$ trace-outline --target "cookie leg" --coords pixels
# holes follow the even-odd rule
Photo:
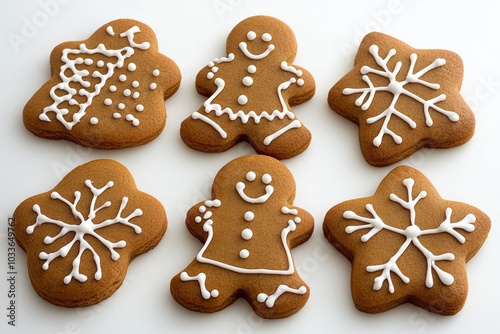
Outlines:
[[[188,146],[196,150],[204,152],[222,152],[227,150],[236,144],[238,141],[230,131],[220,124],[221,119],[212,113],[206,114],[202,108],[188,117],[181,123],[181,128],[180,133],[183,140]]]
[[[280,159],[285,159],[293,157],[303,152],[308,147],[311,140],[311,134],[307,128],[297,119],[292,120],[287,118],[282,120],[278,120],[276,119],[268,123],[268,127],[266,127],[265,135],[257,135],[250,138],[249,139],[252,145],[259,153],[268,155]],[[261,120],[262,125],[269,121]]]
[[[306,303],[309,297],[309,289],[307,285],[297,277],[297,278],[290,280],[283,280],[277,285],[264,289],[260,292],[254,293],[248,298],[252,307],[260,317],[274,319],[287,317],[299,311]],[[265,286],[270,286],[267,283]]]
[[[235,301],[237,288],[233,289],[226,284],[222,284],[217,278],[221,276],[217,274],[218,268],[201,264],[196,261],[183,271],[174,277],[171,281],[170,286],[170,290],[173,297],[178,303],[190,310],[206,313],[212,313],[223,309]],[[203,267],[207,267],[208,270],[203,270]]]

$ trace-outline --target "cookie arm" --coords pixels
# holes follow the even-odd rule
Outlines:
[[[204,229],[204,225],[208,223],[210,219],[211,213],[216,208],[212,207],[207,208],[206,201],[205,202],[201,202],[190,208],[187,213],[185,223],[190,233],[203,243],[206,241],[208,234]]]
[[[285,99],[287,99],[290,106],[298,105],[308,101],[314,96],[316,88],[315,81],[313,77],[310,72],[303,68],[299,66],[293,65],[295,69],[302,72],[302,76],[292,76],[297,79],[297,83],[291,85],[288,89],[284,91],[284,95]]]
[[[296,207],[292,207],[289,209],[297,210],[297,213],[293,219],[291,215],[289,218],[295,222],[295,230],[289,236],[289,242],[291,248],[295,247],[307,241],[311,236],[313,232],[314,228],[314,219],[312,215],[308,212],[300,208]]]
[[[214,73],[212,69],[216,67],[219,68],[220,65],[216,65],[211,67],[207,65],[199,71],[196,77],[196,89],[199,94],[204,96],[209,97],[218,89],[214,81],[215,80]]]

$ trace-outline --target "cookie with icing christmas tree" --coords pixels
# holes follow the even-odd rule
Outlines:
[[[196,78],[196,90],[208,98],[200,108],[182,122],[180,131],[183,141],[191,148],[205,152],[220,152],[225,151],[242,141],[248,141],[258,153],[264,154],[280,159],[290,158],[303,152],[308,146],[311,140],[311,133],[297,118],[291,107],[310,100],[315,93],[315,82],[310,73],[303,68],[292,63],[297,51],[296,39],[291,29],[284,23],[276,18],[265,16],[254,16],[246,19],[236,25],[227,38],[226,47],[227,55],[213,60],[199,72]]]
[[[474,114],[460,93],[464,70],[461,58],[453,51],[434,49],[416,49],[390,36],[374,31],[365,36],[360,45],[354,63],[354,68],[350,71],[333,86],[328,95],[328,103],[335,112],[357,124],[359,128],[359,141],[362,154],[368,163],[375,166],[386,166],[402,160],[421,148],[452,148],[466,143],[474,134],[475,122]]]
[[[74,307],[93,305],[111,296],[123,284],[129,263],[138,256],[154,248],[162,238],[167,228],[167,218],[162,204],[155,198],[137,189],[133,178],[127,168],[116,161],[103,159],[89,162],[74,169],[68,174],[51,190],[31,197],[23,201],[16,209],[13,215],[16,239],[20,247],[26,251],[29,275],[33,288],[42,298],[56,305]]]
[[[187,212],[186,225],[190,232],[204,244],[192,262],[181,272],[171,280],[170,290],[175,300],[190,310],[206,313],[211,313],[224,309],[239,298],[245,298],[258,315],[265,318],[283,318],[294,314],[304,306],[309,296],[309,288],[297,272],[291,253],[291,249],[307,241],[313,232],[314,224],[313,217],[306,211],[294,205],[295,183],[292,174],[284,165],[274,158],[263,155],[251,155],[238,158],[225,165],[216,175],[212,187],[212,198],[195,205]]]
[[[383,312],[405,303],[412,303],[434,313],[445,315],[453,315],[460,311],[464,305],[468,291],[466,264],[480,249],[489,232],[491,223],[489,217],[476,207],[464,203],[443,199],[428,179],[418,171],[408,166],[399,166],[390,172],[381,182],[373,196],[345,201],[331,208],[325,216],[323,230],[328,241],[352,263],[351,282],[351,291],[354,303],[359,310],[370,313]]]
[[[129,19],[119,19],[106,24],[100,28],[86,40],[63,43],[54,48],[50,56],[51,77],[34,95],[25,106],[23,113],[23,121],[26,128],[37,136],[49,139],[66,139],[85,146],[101,149],[117,149],[141,145],[151,141],[159,135],[165,126],[166,118],[165,100],[174,94],[180,85],[181,75],[177,65],[168,57],[158,52],[158,44],[154,31],[143,23]]]

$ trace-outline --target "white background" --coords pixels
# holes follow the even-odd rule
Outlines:
[[[500,295],[500,236],[496,224],[500,214],[498,208],[500,134],[499,130],[500,70],[500,26],[495,1],[476,1],[289,1],[212,0],[204,1],[70,1],[5,1],[0,12],[1,35],[0,90],[1,97],[0,146],[1,154],[0,195],[0,331],[12,333],[95,333],[103,332],[194,333],[267,333],[275,332],[302,333],[309,331],[394,333],[495,332],[499,331],[498,306]],[[468,263],[469,295],[464,309],[454,317],[436,316],[412,305],[404,305],[382,314],[368,315],[355,310],[350,295],[350,263],[325,241],[321,227],[324,215],[330,207],[344,200],[371,195],[381,180],[393,167],[375,168],[365,162],[359,152],[356,125],[330,111],[326,101],[328,89],[351,68],[357,47],[364,34],[373,30],[385,32],[418,48],[441,48],[454,51],[462,57],[466,69],[461,92],[475,112],[477,123],[475,136],[464,146],[448,150],[423,150],[402,162],[420,170],[432,181],[443,197],[475,205],[492,217],[492,227],[489,237],[479,253]],[[169,291],[169,280],[190,262],[202,245],[184,226],[185,211],[197,202],[208,198],[213,176],[226,162],[254,151],[244,143],[222,154],[206,154],[190,150],[179,138],[179,124],[201,105],[204,99],[195,92],[194,84],[195,74],[213,58],[225,55],[225,41],[228,33],[239,21],[256,14],[272,15],[286,22],[295,32],[300,47],[295,63],[309,70],[316,79],[317,91],[312,100],[294,108],[298,118],[313,132],[312,144],[303,154],[284,162],[295,176],[297,187],[296,204],[312,213],[316,221],[315,233],[307,243],[293,250],[298,270],[311,289],[310,299],[301,311],[287,319],[271,321],[258,318],[243,299],[215,314],[200,314],[186,310],[173,300]],[[140,189],[155,196],[164,204],[170,222],[166,235],[154,250],[138,258],[130,265],[124,285],[109,299],[95,306],[79,309],[66,309],[44,302],[31,287],[27,273],[25,253],[18,248],[16,254],[16,328],[7,325],[7,221],[18,204],[26,198],[52,188],[66,172],[78,165],[97,158],[111,158],[123,163],[133,174]],[[145,146],[117,151],[103,151],[87,149],[66,141],[54,141],[37,138],[25,129],[22,122],[22,109],[30,97],[49,77],[49,55],[53,47],[64,41],[85,39],[104,23],[118,18],[133,18],[148,24],[156,31],[161,52],[173,59],[181,69],[183,80],[179,91],[166,102],[168,118],[166,127],[158,138]],[[16,35],[26,43],[16,45],[8,39]],[[31,22],[40,25],[29,33],[24,29]]]

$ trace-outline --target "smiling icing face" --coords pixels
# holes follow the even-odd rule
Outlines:
[[[240,42],[239,45],[240,50],[244,53],[245,56],[251,59],[262,59],[268,56],[275,48],[274,44],[270,43],[272,39],[272,35],[268,33],[264,33],[261,37],[263,42],[268,43],[267,47],[262,53],[256,54],[249,50],[248,44],[245,42]],[[246,36],[248,41],[252,42],[259,36],[253,31],[249,31]]]
[[[251,17],[239,23],[231,32],[228,37],[226,46],[228,54],[233,52],[237,58],[239,54],[250,60],[279,59],[287,61],[293,59],[297,48],[294,35],[290,28],[277,19],[270,17],[261,16],[259,17]]]

